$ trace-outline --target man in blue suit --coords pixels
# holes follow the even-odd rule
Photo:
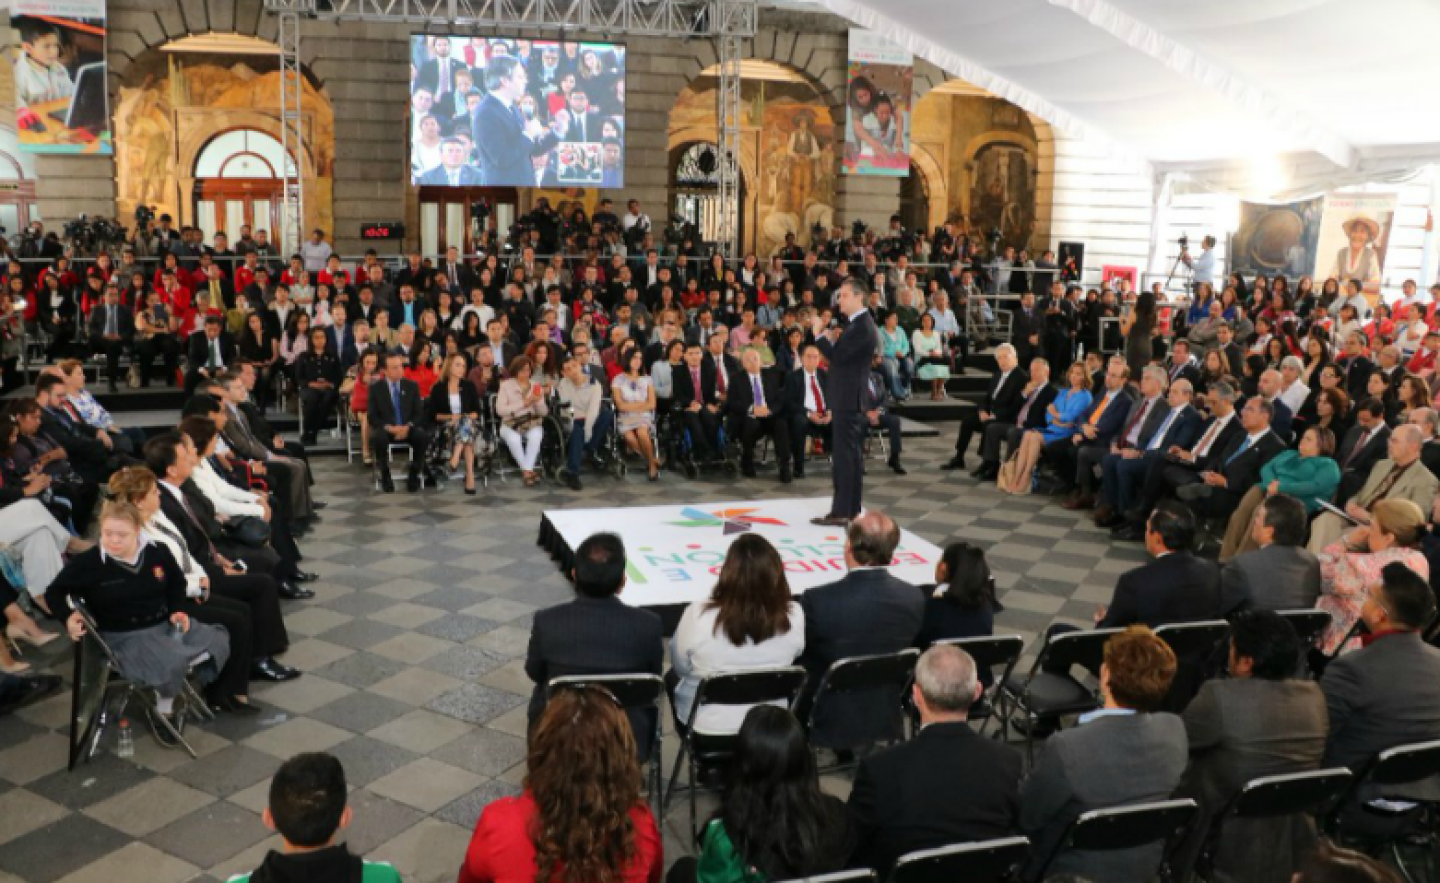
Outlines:
[[[345,321],[346,314],[344,304],[337,304],[332,309],[333,325],[326,329],[329,350],[338,356],[343,370],[347,370],[358,361],[359,354],[356,339],[352,329]]]
[[[569,113],[563,109],[555,114],[548,131],[537,121],[525,119],[517,104],[526,91],[527,76],[524,66],[511,56],[501,56],[490,60],[485,69],[485,85],[487,93],[476,108],[472,121],[473,138],[479,159],[482,182],[487,186],[533,186],[535,171],[531,158],[553,149],[568,125]]]
[[[422,186],[481,186],[481,177],[479,171],[472,166],[465,164],[466,152],[465,146],[459,138],[449,137],[441,141],[441,164],[425,172],[418,181]]]
[[[1132,402],[1128,391],[1129,369],[1122,361],[1113,359],[1107,368],[1103,393],[1097,396],[1091,409],[1072,435],[1047,443],[1041,457],[1051,464],[1064,485],[1060,492],[1067,493],[1073,490],[1080,449],[1084,447],[1098,447],[1106,450],[1124,426]]]
[[[1151,465],[1162,459],[1171,446],[1190,447],[1198,437],[1205,418],[1193,406],[1193,387],[1188,379],[1181,377],[1172,384],[1168,392],[1169,412],[1143,446],[1109,453],[1102,462],[1102,479],[1099,504],[1092,517],[1100,527],[1114,527],[1124,522],[1123,513],[1131,507]]]

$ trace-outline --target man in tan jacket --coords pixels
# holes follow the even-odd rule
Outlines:
[[[1440,482],[1419,460],[1425,438],[1420,428],[1411,424],[1404,424],[1394,429],[1388,441],[1388,459],[1381,460],[1373,467],[1367,480],[1360,490],[1344,504],[1345,512],[1359,524],[1370,524],[1370,509],[1375,503],[1385,499],[1404,499],[1415,503],[1423,511],[1430,511]],[[1317,553],[1340,537],[1349,527],[1344,518],[1332,512],[1324,512],[1311,524],[1311,537],[1307,548]]]

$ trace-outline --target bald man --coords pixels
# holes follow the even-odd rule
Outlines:
[[[1387,499],[1405,499],[1415,503],[1423,511],[1431,511],[1440,482],[1420,461],[1424,436],[1420,427],[1413,424],[1402,424],[1391,432],[1388,442],[1388,457],[1374,466],[1367,481],[1355,495],[1345,502],[1344,511],[1357,524],[1366,525],[1370,524],[1370,510],[1376,502]],[[1353,525],[1332,512],[1324,512],[1312,522],[1309,550],[1318,553],[1340,538]]]

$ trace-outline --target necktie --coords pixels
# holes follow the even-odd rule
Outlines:
[[[205,539],[212,561],[215,559],[215,549],[209,535],[191,508],[182,491],[179,495],[179,501],[183,510],[190,521]]]
[[[1108,405],[1115,396],[1107,394],[1103,397],[1098,405],[1092,412],[1087,422],[1091,425],[1097,425]]]
[[[763,407],[765,403],[760,379],[758,375],[751,375],[753,400],[755,407]]]
[[[220,288],[218,280],[212,279],[210,283],[211,301],[212,305],[218,304],[220,297]]]
[[[823,416],[826,412],[825,403],[818,384],[816,375],[811,374],[809,379],[812,393],[814,397],[816,406],[816,412]]]
[[[449,91],[450,85],[448,59],[444,59],[441,63],[439,81],[437,88],[438,92],[442,94]]]
[[[690,370],[695,398],[698,402],[703,399],[703,395],[700,378],[702,374],[698,368],[693,368]]]
[[[1341,468],[1348,469],[1351,463],[1368,442],[1371,434],[1371,430],[1365,430],[1352,449]]]
[[[1409,467],[1405,466],[1396,466],[1392,464],[1391,471],[1375,490],[1361,505],[1367,509],[1375,503],[1386,498],[1395,485]]]
[[[448,181],[450,186],[458,186],[458,172],[455,170],[447,170]],[[455,280],[452,266],[452,269],[450,278],[452,287],[455,285]]]
[[[717,386],[717,390],[722,397],[726,394],[728,378],[725,368],[723,358],[717,358],[716,362]]]
[[[1183,409],[1183,408],[1171,409],[1171,411],[1161,426],[1154,435],[1147,446],[1146,450],[1151,451],[1160,449],[1169,428]]]
[[[391,382],[390,386],[392,401],[394,412],[394,418],[399,422],[401,414],[400,395],[398,383]]]
[[[1213,421],[1200,441],[1192,451],[1197,461],[1208,453],[1209,449],[1213,443],[1221,428],[1221,422],[1218,418]]]
[[[105,329],[105,335],[110,336],[118,334],[115,307],[112,305],[106,305],[106,311],[107,315]]]
[[[1137,413],[1130,420],[1122,437],[1125,446],[1132,447],[1138,446],[1138,433],[1143,425],[1143,421],[1148,412],[1151,403],[1150,399],[1144,399]]]
[[[1016,424],[1017,427],[1024,427],[1028,413],[1037,396],[1044,387],[1042,384],[1037,384],[1036,387],[1027,397],[1024,404],[1017,417]]]
[[[218,339],[212,339],[210,343],[210,347],[208,368],[213,369],[220,367],[220,359],[218,343]]]
[[[1252,445],[1252,438],[1247,434],[1244,440],[1238,449],[1229,457],[1225,461],[1225,465],[1228,466],[1246,452]]]
[[[169,528],[161,524],[157,521],[152,521],[147,525],[158,530],[176,543],[181,553],[183,569],[186,571],[192,570],[192,559],[187,546],[181,537],[176,534]]]

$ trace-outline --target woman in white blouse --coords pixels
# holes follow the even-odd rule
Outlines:
[[[690,603],[679,622],[671,644],[672,671],[666,682],[673,684],[672,704],[680,721],[688,724],[699,682],[706,676],[791,665],[804,649],[805,628],[802,608],[791,596],[780,555],[768,541],[758,534],[743,534],[729,549],[710,599]],[[694,722],[697,731],[714,734],[737,734],[751,705],[705,705]]]
[[[215,453],[218,436],[218,427],[214,421],[208,421],[208,428],[197,423],[189,427],[198,457],[191,476],[196,485],[215,508],[217,516],[227,519],[251,516],[269,520],[269,507],[259,494],[243,490],[231,484],[216,473],[208,458]]]

